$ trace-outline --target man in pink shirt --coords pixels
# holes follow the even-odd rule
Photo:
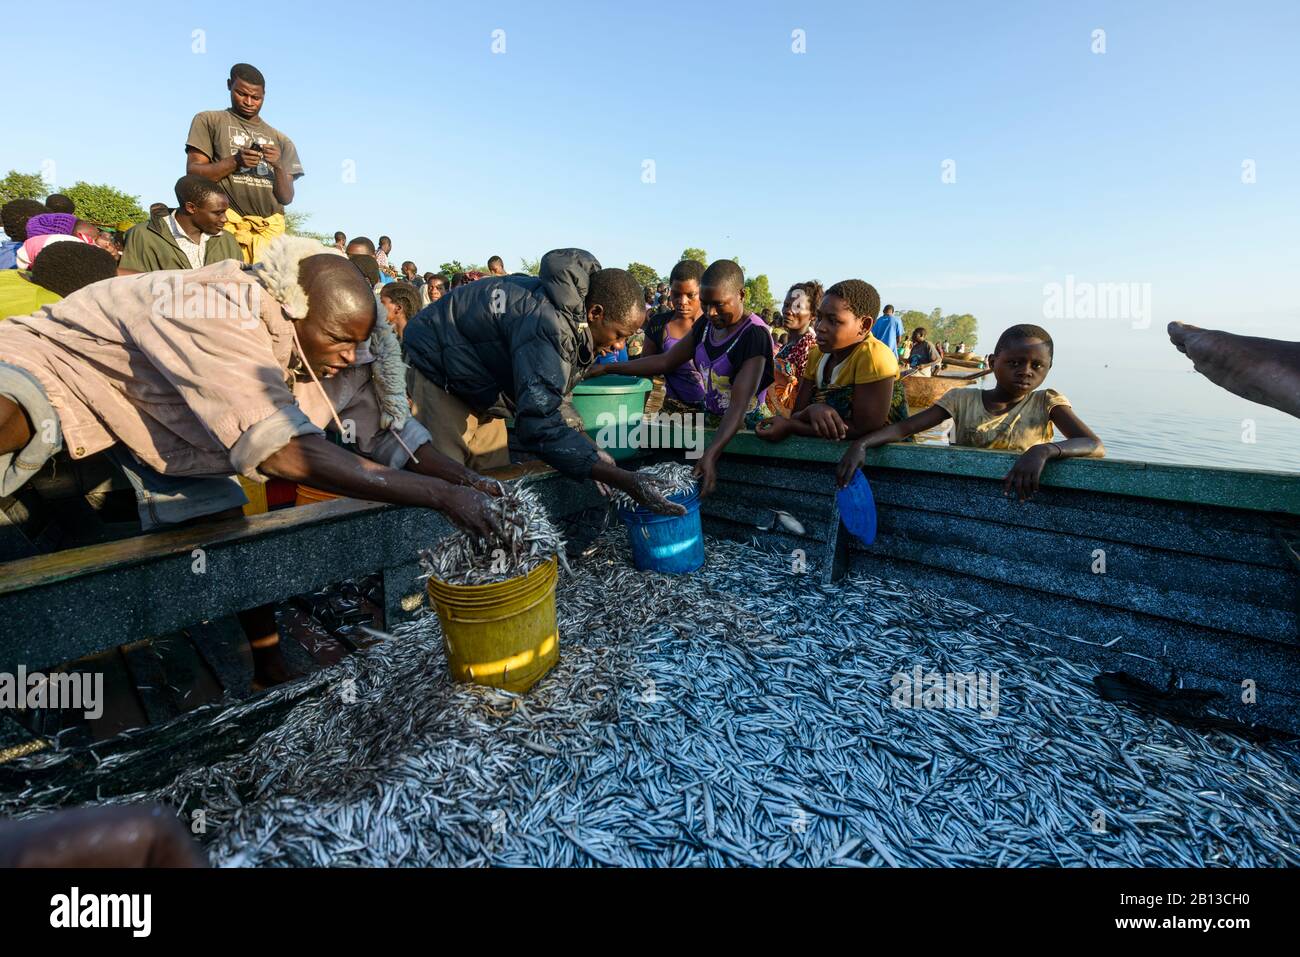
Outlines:
[[[99,282],[34,316],[14,317],[0,324],[0,492],[10,494],[29,471],[62,446],[77,460],[122,443],[144,466],[169,477],[207,477],[241,474],[258,482],[274,476],[356,498],[437,508],[457,523],[481,534],[491,531],[490,509],[475,487],[487,481],[430,451],[416,465],[397,442],[390,449],[378,433],[355,436],[359,445],[385,449],[388,464],[378,466],[327,441],[323,427],[333,419],[330,391],[355,393],[357,354],[369,345],[376,318],[374,299],[365,281],[347,259],[312,243],[313,255],[249,270],[230,260],[197,270],[162,271]],[[40,386],[48,409],[10,394],[21,380]],[[318,423],[299,405],[298,394],[305,395]],[[402,414],[391,407],[373,419]],[[371,389],[370,405],[382,405]]]
[[[84,288],[35,314],[0,320],[0,506],[59,453],[77,462],[109,449],[136,489],[142,528],[204,516],[225,515],[245,500],[231,475],[261,482],[273,476],[357,499],[435,508],[474,535],[499,535],[499,520],[486,495],[500,493],[500,485],[433,451],[428,432],[409,414],[399,347],[386,323],[376,323],[376,303],[367,283],[347,258],[302,238],[280,237],[255,268],[230,260],[195,270],[168,270],[110,279]],[[350,452],[326,438],[327,428],[337,432],[361,454]]]

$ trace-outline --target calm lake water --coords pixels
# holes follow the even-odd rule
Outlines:
[[[1279,309],[1264,315],[1231,313],[1214,317],[1180,314],[1172,310],[1140,328],[1124,319],[1053,321],[1046,325],[1055,342],[1054,362],[1044,385],[1066,395],[1078,415],[1105,443],[1108,458],[1170,464],[1295,473],[1300,483],[1300,419],[1238,397],[1209,381],[1168,341],[1167,320],[1178,319],[1247,336],[1294,341],[1300,328],[1300,317]],[[978,352],[992,351],[999,331],[1017,321],[1041,322],[1040,317],[1016,315],[1001,321],[981,321]]]
[[[1300,420],[1241,398],[1222,390],[1191,369],[1190,363],[1175,368],[1141,369],[1112,361],[1054,366],[1046,384],[1069,397],[1077,413],[1102,438],[1110,458],[1177,464],[1300,473]]]
[[[1198,395],[1199,405],[1186,402],[1184,377],[1194,377],[1193,388],[1199,392],[1214,387],[1194,372],[1171,372],[1148,374],[1149,380],[1137,395],[1138,405],[1131,404],[1124,378],[1105,368],[1065,374],[1055,367],[1045,385],[1067,396],[1079,417],[1105,442],[1107,458],[1159,463],[1295,473],[1300,484],[1300,420],[1221,391],[1221,396]],[[989,380],[983,380],[982,389],[991,387]],[[929,441],[927,432],[919,441]]]
[[[1076,412],[1105,443],[1108,458],[1171,464],[1300,473],[1300,419],[1246,400],[1224,390],[1195,371],[1190,361],[1171,346],[1162,322],[1138,331],[1123,322],[1055,323],[1050,330],[1056,342],[1055,359],[1044,386],[1066,394]],[[1254,323],[1238,322],[1232,331],[1248,335],[1294,340],[1296,323],[1285,318]],[[982,388],[989,388],[992,380],[984,379]],[[993,349],[990,341],[979,350]]]

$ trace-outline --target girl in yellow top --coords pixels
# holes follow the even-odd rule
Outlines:
[[[1050,335],[1039,326],[1024,324],[1011,327],[1001,335],[990,360],[997,385],[987,392],[976,388],[955,389],[941,396],[931,408],[855,440],[843,457],[836,473],[841,488],[847,484],[864,461],[866,450],[939,426],[949,419],[954,419],[954,445],[1023,452],[1004,479],[1004,493],[1025,500],[1038,490],[1041,473],[1046,463],[1055,458],[1105,455],[1101,440],[1077,417],[1065,396],[1053,390],[1036,391],[1052,367],[1054,348]],[[1054,427],[1065,436],[1065,441],[1052,442]]]
[[[897,359],[889,348],[869,332],[880,305],[879,293],[869,284],[857,279],[839,282],[827,289],[818,306],[814,326],[816,344],[809,349],[790,418],[767,418],[756,427],[758,437],[777,442],[789,435],[815,436],[837,440],[864,435],[884,426],[889,421],[898,369]]]

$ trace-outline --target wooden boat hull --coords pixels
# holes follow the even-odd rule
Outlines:
[[[870,451],[864,470],[873,488],[879,523],[876,543],[865,547],[837,522],[833,470],[845,444],[794,438],[774,446],[745,433],[732,440],[720,465],[718,491],[701,506],[707,534],[747,540],[776,507],[787,511],[808,529],[806,538],[767,533],[765,543],[788,552],[803,550],[809,567],[828,582],[850,570],[959,598],[988,613],[1008,615],[1043,629],[1041,640],[1064,657],[1099,671],[1126,672],[1158,688],[1178,687],[1209,692],[1211,711],[1243,723],[1300,734],[1300,475],[1122,461],[1070,459],[1048,465],[1038,495],[1024,503],[1005,498],[1001,483],[1017,453],[899,444]]]
[[[764,535],[767,546],[806,558],[808,574],[828,584],[851,570],[960,598],[985,613],[1004,614],[1040,628],[1034,640],[1085,666],[1085,672],[1124,671],[1156,687],[1195,689],[1210,693],[1212,710],[1241,722],[1300,734],[1300,476],[1107,460],[1051,462],[1033,501],[1018,503],[1002,495],[1002,481],[1016,454],[896,444],[869,452],[866,468],[877,506],[880,530],[873,546],[864,546],[840,524],[833,471],[846,444],[797,437],[775,445],[746,432],[734,437],[720,463],[718,489],[701,507],[707,533],[747,541],[781,509],[805,529],[799,536],[779,528]],[[219,619],[244,608],[310,591],[341,579],[382,570],[389,627],[416,611],[403,600],[420,585],[413,543],[436,541],[451,529],[434,511],[342,500],[241,519],[174,530],[0,566],[0,617],[10,625],[0,643],[0,671],[45,665]],[[502,480],[528,475],[556,519],[581,532],[608,513],[590,483],[572,483],[535,464],[504,470]],[[0,749],[45,746],[0,717]],[[192,574],[192,550],[199,545],[213,570],[253,570],[251,574]],[[0,791],[26,786],[33,769],[27,763],[0,777]],[[176,750],[212,759],[214,744],[192,742]],[[146,787],[144,778],[124,779],[104,794]],[[964,382],[917,379],[938,389]],[[185,595],[184,602],[159,602],[158,594]],[[285,554],[312,556],[310,561],[284,562]]]
[[[943,395],[952,389],[972,385],[972,380],[941,375],[927,377],[911,375],[902,380],[908,405],[910,415],[930,407]]]

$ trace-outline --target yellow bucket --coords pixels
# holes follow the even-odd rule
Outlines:
[[[559,654],[556,603],[557,561],[555,557],[523,576],[488,585],[456,585],[429,578],[427,590],[441,623],[447,650],[450,674],[456,680],[503,688],[519,694],[528,690],[554,666]]]
[[[341,496],[299,483],[295,500],[295,507],[309,504],[337,500]]]
[[[238,476],[238,480],[249,501],[243,507],[244,516],[267,513],[268,509],[267,495],[265,483],[251,481],[243,476]]]

